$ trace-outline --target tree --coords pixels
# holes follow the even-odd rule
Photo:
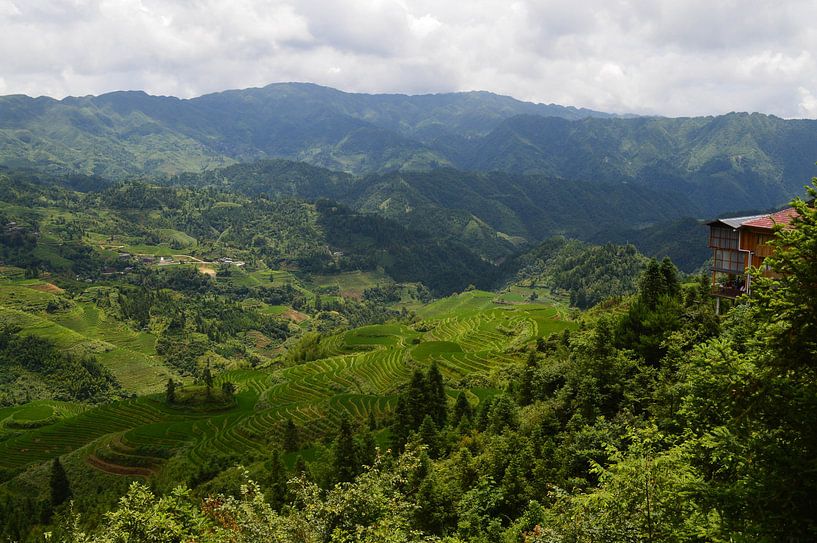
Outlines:
[[[72,497],[72,493],[66,473],[58,457],[55,457],[52,463],[50,475],[50,499],[52,507],[57,507]]]
[[[665,294],[673,297],[678,296],[681,292],[677,269],[669,257],[664,257],[660,265],[660,269],[664,282]]]
[[[334,479],[339,482],[351,482],[354,478],[358,471],[359,464],[357,458],[356,449],[351,424],[347,416],[343,415],[340,421],[337,434],[333,448],[333,471]]]
[[[287,500],[287,479],[288,481],[287,471],[280,454],[278,450],[274,449],[270,458],[268,466],[269,475],[267,480],[269,491],[267,495],[268,501],[276,510],[281,508]]]
[[[406,406],[410,419],[411,430],[415,430],[419,427],[427,413],[428,407],[428,403],[427,382],[422,372],[418,370],[415,370],[406,395]]]
[[[391,425],[391,447],[397,452],[401,452],[407,441],[412,429],[412,425],[406,395],[399,395],[395,409],[393,421]]]
[[[224,381],[221,386],[221,389],[225,396],[230,397],[234,395],[236,391],[236,387],[234,383],[228,381]]]
[[[427,374],[426,379],[427,412],[431,417],[437,428],[441,429],[445,426],[447,418],[447,404],[448,400],[446,394],[442,376],[435,361],[432,364]]]
[[[428,453],[431,458],[435,458],[438,456],[439,448],[439,440],[437,428],[433,420],[430,415],[426,415],[421,425],[418,433],[420,439],[428,448]]]
[[[660,299],[663,295],[667,294],[666,281],[665,277],[660,265],[655,259],[651,259],[641,278],[639,285],[639,298],[646,306],[650,310],[654,310],[657,306]]]
[[[745,540],[772,541],[817,541],[814,512],[817,508],[817,417],[817,251],[817,210],[799,199],[791,203],[800,216],[787,228],[780,228],[772,242],[774,254],[765,261],[779,277],[763,277],[755,270],[751,300],[730,310],[724,319],[721,335],[696,349],[679,370],[683,376],[679,414],[693,434],[687,447],[696,452],[695,461],[705,476],[699,499],[720,513],[726,536]],[[809,194],[817,197],[817,180],[813,181]]]
[[[454,407],[452,423],[455,425],[460,423],[464,419],[470,422],[473,417],[473,410],[466,396],[466,394],[463,390],[457,397],[456,402]]]
[[[535,351],[532,351],[528,357],[526,366],[523,373],[520,385],[518,391],[519,403],[522,407],[530,404],[534,401],[534,387],[535,371],[537,367],[537,363]]]
[[[175,403],[176,397],[176,384],[171,376],[168,380],[166,386],[166,399],[167,403],[171,404]]]
[[[203,371],[202,378],[203,382],[205,383],[207,395],[208,399],[211,395],[211,393],[213,382],[213,377],[210,369],[209,362]]]
[[[286,452],[293,452],[299,450],[299,433],[297,427],[291,418],[288,418],[285,424],[284,430],[283,447]]]

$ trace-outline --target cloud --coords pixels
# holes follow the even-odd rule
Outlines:
[[[55,96],[95,94],[120,89],[142,89],[152,93],[189,97],[225,89],[259,86],[278,81],[309,81],[355,92],[395,92],[418,93],[484,89],[532,101],[589,107],[608,111],[671,115],[715,114],[731,111],[759,111],[787,117],[817,117],[814,95],[817,84],[817,33],[809,25],[817,16],[817,3],[807,0],[781,2],[766,0],[545,0],[473,0],[467,3],[435,0],[232,0],[0,0],[0,92]]]

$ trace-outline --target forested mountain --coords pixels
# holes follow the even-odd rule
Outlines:
[[[95,276],[116,257],[94,253],[100,245],[108,249],[163,245],[163,252],[195,253],[200,259],[226,255],[236,260],[265,262],[270,268],[291,267],[312,273],[382,270],[397,281],[421,282],[437,294],[446,294],[473,285],[489,288],[499,279],[495,267],[454,239],[447,239],[424,230],[412,230],[391,219],[368,213],[359,213],[325,198],[312,202],[292,198],[252,198],[217,187],[193,190],[189,187],[163,186],[134,182],[112,186],[84,194],[63,189],[58,180],[28,181],[16,175],[0,173],[0,222],[13,221],[19,241],[4,244],[0,257],[19,267],[78,273],[92,270]],[[56,219],[52,217],[55,207],[61,211]]]
[[[39,167],[119,178],[176,174],[263,158],[285,158],[356,174],[425,170],[450,167],[466,170],[540,174],[552,177],[609,184],[630,184],[687,194],[706,215],[739,208],[775,206],[802,192],[803,180],[814,174],[813,156],[817,156],[817,121],[787,120],[760,114],[731,114],[713,117],[679,118],[644,117],[621,118],[581,109],[528,103],[484,92],[416,96],[352,94],[310,84],[284,83],[261,88],[221,92],[187,100],[129,92],[56,100],[44,97],[8,96],[0,98],[0,163],[20,167]]]
[[[670,188],[695,201],[706,215],[736,209],[779,205],[794,195],[802,194],[804,181],[815,174],[814,158],[817,154],[817,120],[786,120],[762,114],[731,113],[715,117],[676,118],[584,119],[573,122],[552,117],[518,116],[507,120],[485,137],[469,142],[470,150],[454,161],[460,167],[479,170],[498,170],[522,173],[539,173],[566,178],[602,182],[629,182],[660,189]]]
[[[445,136],[467,137],[484,135],[505,119],[517,114],[558,115],[573,119],[606,114],[576,108],[527,103],[485,92],[416,96],[351,94],[311,84],[285,83],[258,88],[222,92],[187,100],[135,92],[116,92],[94,97],[71,97],[58,101],[47,97],[33,98],[19,95],[0,97],[0,158],[5,164],[48,166],[119,178],[142,174],[155,175],[199,170],[230,162],[267,157],[284,157],[353,172],[367,172],[396,169],[427,168],[450,163],[446,157],[429,146],[435,139]]]
[[[473,251],[495,261],[518,251],[523,244],[537,242],[554,235],[563,235],[602,243],[613,240],[604,238],[612,231],[634,231],[623,242],[638,242],[644,228],[699,213],[697,204],[678,192],[628,184],[576,182],[540,175],[465,172],[446,168],[422,172],[397,172],[359,177],[283,160],[265,160],[252,163],[240,164],[196,174],[181,174],[171,179],[173,183],[195,186],[219,186],[253,196],[264,195],[270,198],[297,197],[308,199],[330,198],[363,212],[374,213],[397,221],[413,230],[426,232],[465,244]],[[688,247],[686,232],[661,231],[661,238]],[[699,252],[684,261],[684,270],[696,269],[708,256]],[[662,257],[668,254],[663,247],[656,247],[650,254]]]

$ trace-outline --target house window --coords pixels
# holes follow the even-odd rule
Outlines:
[[[714,252],[714,262],[713,269],[721,272],[741,274],[745,271],[745,264],[744,255],[738,251],[720,250],[716,249]]]
[[[710,229],[710,235],[709,246],[714,248],[738,250],[739,235],[738,231],[730,228],[712,226]]]
[[[761,234],[756,234],[756,242],[757,246],[764,245],[771,241],[773,239],[773,235]]]

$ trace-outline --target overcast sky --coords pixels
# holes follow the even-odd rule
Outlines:
[[[813,0],[552,0],[529,1],[491,0],[271,0],[0,0],[0,94],[20,93],[58,97],[131,89],[182,97],[284,81],[307,81],[355,92],[398,92],[411,94],[469,90],[487,90],[530,101],[587,107],[599,110],[680,116],[754,110],[786,117],[817,117],[817,1]]]

